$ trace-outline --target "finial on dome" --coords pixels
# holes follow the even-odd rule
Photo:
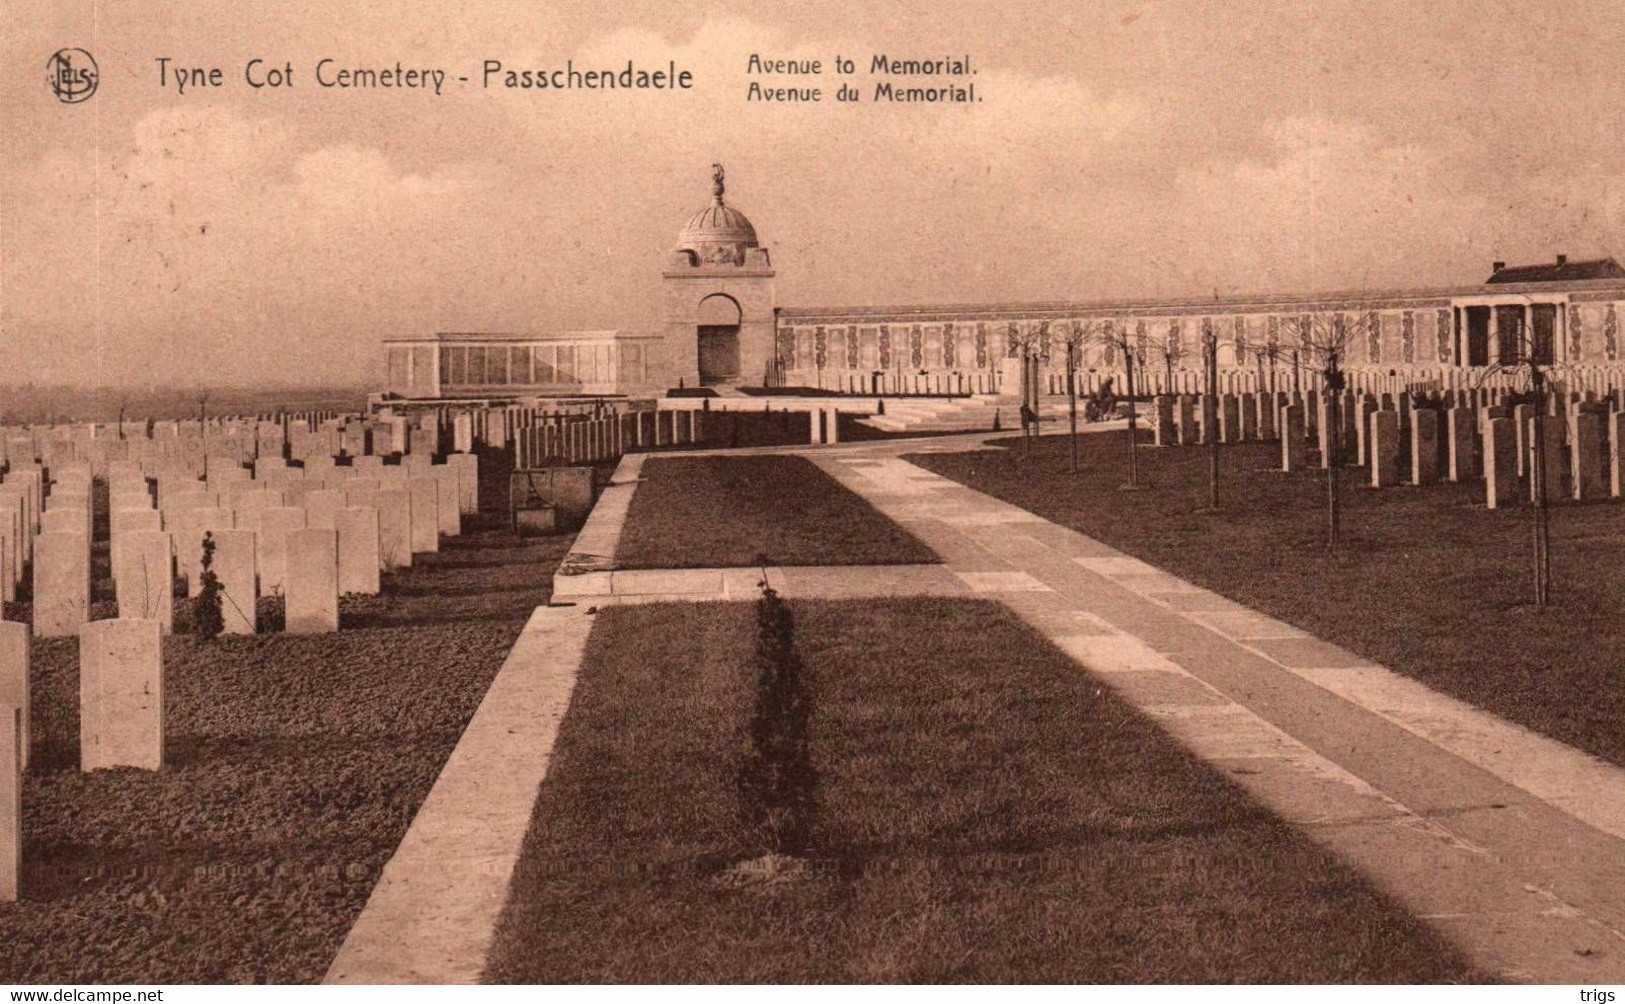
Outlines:
[[[725,173],[723,167],[720,163],[713,163],[713,184],[712,189],[714,202],[719,205],[723,202],[724,188],[724,179]]]

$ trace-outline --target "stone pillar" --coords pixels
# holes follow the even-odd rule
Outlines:
[[[1571,459],[1572,497],[1577,501],[1589,501],[1608,497],[1610,489],[1610,477],[1605,445],[1602,415],[1588,409],[1580,411],[1575,417]]]
[[[88,540],[83,533],[52,531],[39,533],[35,538],[33,569],[33,631],[37,637],[70,637],[77,633],[89,616],[90,569]]]
[[[287,578],[286,583],[285,632],[292,634],[330,633],[339,630],[337,531],[328,529],[292,530],[287,536]]]
[[[1463,407],[1455,407],[1448,410],[1446,415],[1448,456],[1448,479],[1454,483],[1476,479],[1479,475],[1479,466],[1475,440],[1476,414]]]
[[[31,704],[30,673],[31,641],[27,624],[0,620],[0,705],[12,705],[20,710],[18,751],[21,769],[27,769],[30,750],[30,712]]]
[[[1282,471],[1290,472],[1302,469],[1306,463],[1306,437],[1304,427],[1304,406],[1294,404],[1283,409],[1283,425],[1281,438],[1282,454]]]
[[[380,529],[378,509],[358,506],[340,510],[335,517],[335,526],[338,536],[338,589],[340,594],[377,595],[380,591]]]
[[[161,658],[161,629],[155,621],[115,619],[89,622],[79,629],[81,710],[81,770],[86,771],[123,766],[154,770],[162,768],[164,760],[164,691]]]
[[[1260,393],[1254,396],[1257,412],[1256,425],[1259,439],[1266,441],[1274,440],[1277,436],[1277,428],[1276,417],[1277,403],[1271,393]]]
[[[1372,415],[1371,447],[1372,451],[1371,478],[1371,487],[1380,488],[1395,486],[1399,482],[1400,456],[1399,414],[1395,411],[1379,410]]]
[[[822,425],[823,413],[821,409],[813,408],[809,410],[810,426],[810,444],[815,445],[821,444],[823,440],[822,433]]]
[[[1438,413],[1430,408],[1418,408],[1411,411],[1411,483],[1418,486],[1436,484],[1439,478],[1438,463]]]
[[[113,551],[112,572],[120,618],[157,620],[163,633],[173,631],[174,547],[172,535],[165,532],[144,531],[127,533],[121,537],[118,548]]]

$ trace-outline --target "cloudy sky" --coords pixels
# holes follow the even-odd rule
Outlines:
[[[727,165],[729,202],[749,215],[774,257],[781,306],[1153,296],[1480,282],[1492,261],[1625,253],[1625,6],[1597,2],[1269,3],[647,3],[295,3],[152,3],[12,0],[0,51],[0,384],[375,383],[382,335],[443,329],[652,328],[658,317],[658,273],[683,221],[707,202],[711,162]],[[984,101],[972,106],[771,106],[746,103],[750,53],[777,58],[925,58],[969,52]],[[675,62],[695,75],[687,93],[535,93],[478,87],[483,59],[517,68]],[[310,74],[323,56],[349,67],[435,66],[471,80],[433,92],[321,90]],[[59,105],[47,84],[46,59],[67,45],[91,51],[102,69],[98,92],[81,104]],[[159,85],[156,57],[222,70],[223,87],[180,94]],[[293,88],[255,91],[243,82],[245,62],[293,63]]]

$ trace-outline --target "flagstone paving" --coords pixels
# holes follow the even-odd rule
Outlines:
[[[1625,968],[1625,771],[1431,690],[1355,655],[1006,503],[872,450],[862,459],[824,450],[814,461],[941,554],[949,570],[995,596],[1282,816],[1341,853],[1397,899],[1451,934],[1480,965],[1509,979],[1545,983],[1620,982]]]

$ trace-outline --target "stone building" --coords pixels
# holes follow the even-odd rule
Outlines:
[[[1063,393],[1069,359],[1085,390],[1110,375],[1120,380],[1130,356],[1139,372],[1135,385],[1149,391],[1199,389],[1210,342],[1229,389],[1273,387],[1293,373],[1311,380],[1332,348],[1356,387],[1380,382],[1458,384],[1523,354],[1595,376],[1598,385],[1619,385],[1619,313],[1625,306],[1625,270],[1611,258],[1513,267],[1496,261],[1487,282],[1461,286],[1232,297],[833,307],[778,307],[772,261],[747,216],[726,201],[723,170],[714,165],[711,200],[684,225],[661,276],[662,328],[657,332],[446,333],[386,339],[389,393],[408,399],[483,399],[589,395],[655,396],[671,388],[750,386],[806,387],[854,393],[988,393],[1014,390],[1025,359],[1043,391]]]

